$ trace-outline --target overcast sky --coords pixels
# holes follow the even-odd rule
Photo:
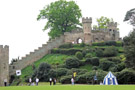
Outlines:
[[[0,0],[0,45],[9,45],[10,50],[9,55],[10,53],[10,59],[25,56],[25,54],[27,54],[31,51],[33,51],[43,44],[45,44],[48,40],[47,30],[46,32],[41,31],[46,23],[46,21],[44,20],[37,21],[36,19],[38,14],[39,14],[39,10],[43,9],[43,7],[47,5],[51,2],[57,1],[55,0]],[[109,18],[112,18],[121,25],[117,26],[119,27],[120,35],[122,37],[126,36],[132,29],[132,26],[128,25],[127,23],[123,22],[123,20],[127,11],[133,8],[135,8],[135,1],[133,0],[74,0],[79,6],[82,11],[82,16],[85,17],[92,17],[94,25],[95,23],[96,25],[96,18],[98,18],[102,16],[105,16]],[[70,0],[66,0],[68,1]]]

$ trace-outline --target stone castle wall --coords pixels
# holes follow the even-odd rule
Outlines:
[[[40,46],[39,48],[34,50],[34,52],[30,52],[30,54],[28,54],[24,57],[21,58],[23,59],[16,61],[18,62],[14,62],[11,66],[10,64],[10,68],[9,72],[10,70],[10,75],[11,75],[15,74],[16,70],[20,70],[24,68],[29,65],[30,65],[36,61],[40,59],[47,54],[48,54],[51,49],[58,47],[63,44],[64,44],[64,36],[60,36],[62,37],[58,37],[54,39],[52,39],[52,40],[47,42],[47,44],[43,44],[41,48]]]
[[[9,81],[9,46],[5,45],[7,46],[4,46],[0,45],[0,86],[4,86],[4,79],[8,79],[6,80]]]

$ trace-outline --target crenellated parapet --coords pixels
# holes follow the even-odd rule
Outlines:
[[[87,18],[89,17],[84,18],[83,16],[82,21],[82,23],[92,23],[92,18],[91,17]]]

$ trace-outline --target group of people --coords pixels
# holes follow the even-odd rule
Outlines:
[[[49,80],[51,86],[53,81],[53,85],[56,85],[56,78],[51,79],[53,78],[50,78]]]
[[[34,81],[33,83],[31,78],[29,78],[29,86],[34,86],[35,85]],[[35,81],[37,86],[38,86],[39,79],[37,77]]]
[[[53,82],[53,85],[57,84],[56,83],[56,78],[52,78],[54,79],[50,78],[49,81],[51,86]],[[29,78],[29,86],[34,86],[36,84],[31,80],[33,79]],[[38,86],[39,80],[37,77],[35,81],[37,86]]]

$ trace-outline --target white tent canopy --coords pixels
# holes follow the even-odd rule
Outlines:
[[[116,78],[110,71],[105,77],[103,81],[103,84],[106,85],[118,85],[118,83]]]

